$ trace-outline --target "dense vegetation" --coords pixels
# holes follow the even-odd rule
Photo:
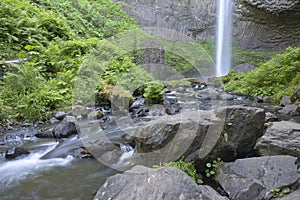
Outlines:
[[[135,21],[126,15],[124,11],[116,4],[108,0],[77,0],[69,1],[37,0],[33,1],[25,0],[4,0],[0,2],[0,18],[1,22],[0,29],[0,59],[4,61],[17,58],[26,60],[25,65],[13,66],[2,61],[1,68],[2,71],[8,71],[4,77],[2,84],[0,107],[0,120],[4,121],[8,121],[17,119],[30,121],[47,119],[53,110],[62,108],[71,104],[72,87],[74,82],[74,78],[80,65],[89,51],[97,46],[104,38],[121,32],[128,29],[132,29],[137,27]]]
[[[138,25],[133,19],[129,17],[119,5],[108,0],[74,0],[70,1],[52,0],[2,0],[0,5],[0,73],[0,122],[9,122],[17,120],[35,121],[48,119],[55,110],[68,109],[74,103],[90,104],[94,101],[99,104],[104,103],[110,103],[112,91],[117,85],[119,90],[115,90],[116,96],[132,99],[132,94],[145,96],[149,102],[161,102],[164,97],[162,83],[156,80],[145,70],[138,66],[143,63],[144,50],[138,48],[125,51],[119,51],[120,41],[125,48],[131,46],[142,47],[142,42],[154,40],[164,47],[164,62],[181,74],[191,71],[195,65],[198,71],[212,66],[215,46],[213,42],[169,42],[146,34],[140,30],[137,32]],[[273,96],[276,100],[283,94],[289,94],[294,88],[293,84],[298,85],[299,76],[294,69],[280,66],[289,66],[299,50],[290,50],[285,58],[279,58],[281,64],[276,65],[277,61],[271,61],[261,65],[259,74],[270,72],[270,68],[274,67],[273,80],[270,74],[269,84],[263,88],[259,85],[261,78],[249,75],[239,74],[231,72],[227,79],[227,89],[233,90],[252,95]],[[233,64],[247,63],[256,64],[260,61],[266,61],[274,52],[246,51],[234,45],[233,52]],[[113,42],[112,38],[126,30],[134,30],[133,36],[126,35]],[[23,63],[19,65],[9,64],[5,61],[16,59]],[[181,84],[187,84],[179,81],[163,83],[170,86]],[[243,81],[243,87],[235,86],[238,81]],[[258,91],[250,89],[251,87],[262,88]],[[78,81],[78,73],[80,78],[85,81]],[[74,82],[78,87],[73,90]],[[71,95],[74,90],[77,97]],[[92,95],[92,101],[86,100]],[[2,72],[5,72],[5,76],[1,77]],[[278,85],[271,85],[274,81]],[[286,78],[286,82],[280,81]],[[280,75],[283,71],[285,75]],[[251,78],[256,80],[251,82]]]
[[[287,48],[285,52],[274,56],[268,61],[264,63],[260,63],[259,67],[258,67],[249,73],[239,73],[235,71],[231,71],[224,79],[226,84],[224,89],[235,91],[246,95],[266,97],[271,97],[276,103],[280,100],[283,95],[291,95],[296,89],[300,84],[300,47]]]

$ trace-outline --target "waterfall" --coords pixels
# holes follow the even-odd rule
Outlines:
[[[217,7],[217,25],[216,38],[217,42],[216,49],[216,76],[222,76],[226,75],[229,71],[231,66],[231,59],[232,45],[231,41],[232,25],[232,0],[218,0]]]

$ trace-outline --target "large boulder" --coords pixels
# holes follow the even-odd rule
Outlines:
[[[186,199],[191,200],[225,200],[226,198],[221,196],[214,190],[211,187],[198,185],[188,176],[182,171],[176,168],[168,167],[156,169],[153,169],[141,166],[136,166],[122,174],[118,174],[108,178],[107,180],[98,191],[94,199],[95,200],[112,199],[116,200],[135,199],[164,200]]]
[[[299,21],[300,5],[299,1],[295,0],[290,1],[286,0],[277,1],[273,0],[264,1],[260,0],[237,0],[233,2],[233,40],[243,47],[251,49],[281,49],[290,46],[296,46],[300,44],[300,25]],[[175,30],[192,38],[198,40],[215,40],[217,4],[217,0],[166,0],[162,1],[158,0],[120,0],[130,5],[124,7],[127,12],[136,19],[139,24],[143,27],[152,27],[165,28]]]
[[[299,167],[296,163],[297,159],[296,157],[286,156],[265,156],[267,157],[250,158],[237,160],[232,163],[225,163],[220,169],[219,173],[216,178],[222,187],[227,193],[231,199],[238,200],[255,200],[270,199],[272,196],[272,190],[277,189],[281,189],[287,187],[293,188],[294,186],[300,178]]]
[[[135,133],[138,154],[135,155],[133,162],[149,166],[161,163],[175,160],[184,155],[187,160],[200,161],[203,163],[214,160],[219,157],[226,161],[231,161],[235,159],[251,155],[254,153],[253,149],[257,139],[263,135],[265,116],[264,110],[259,108],[238,106],[228,106],[219,108],[212,110],[200,110],[183,112],[179,114],[170,116],[162,116],[155,120],[149,122],[145,125],[137,129]]]
[[[267,124],[267,128],[266,132],[258,141],[255,147],[259,154],[264,156],[269,155],[289,155],[294,156],[300,158],[300,124],[298,123],[287,121],[282,121],[278,122],[272,122]]]
[[[277,112],[280,114],[287,115],[297,116],[295,115],[300,115],[300,105],[296,105],[292,104],[293,105],[287,105]]]
[[[71,116],[66,116],[61,123],[56,126],[53,130],[53,135],[57,138],[66,138],[70,136],[78,133],[76,128],[75,121],[76,121],[75,117]]]

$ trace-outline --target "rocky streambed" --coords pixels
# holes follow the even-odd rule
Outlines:
[[[179,87],[175,89],[166,89],[164,104],[147,105],[142,97],[136,97],[133,103],[129,104],[127,109],[122,110],[115,106],[92,109],[74,105],[72,112],[68,113],[58,112],[49,125],[39,125],[25,124],[19,127],[6,127],[1,130],[0,139],[0,169],[1,199],[158,199],[273,199],[279,198],[295,200],[299,198],[300,177],[298,160],[300,152],[299,106],[288,101],[282,102],[280,106],[270,104],[268,99],[239,96],[224,92],[220,87],[194,80],[191,87]],[[204,185],[198,185],[188,176],[179,169],[168,167],[153,169],[153,165],[176,160],[183,157],[188,161],[193,161],[204,182]],[[206,165],[219,159],[223,161],[210,179],[205,176]]]

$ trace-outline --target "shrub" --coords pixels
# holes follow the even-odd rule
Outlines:
[[[185,162],[183,159],[185,158],[181,158],[180,160],[172,162],[167,163],[163,165],[161,165],[161,164],[157,166],[158,165],[153,166],[156,168],[165,166],[174,167],[179,169],[186,173],[186,174],[192,178],[192,180],[199,184],[202,184],[203,182],[199,177],[196,172],[196,170],[194,164],[191,162]]]
[[[296,47],[292,48],[287,48],[285,53],[275,55],[273,58],[268,61],[260,64],[260,66],[249,73],[245,74],[241,73],[232,72],[224,79],[228,79],[224,89],[233,90],[240,93],[248,95],[266,97],[271,97],[275,101],[279,101],[283,95],[291,95],[296,89],[300,84],[299,74],[300,66],[300,47]]]
[[[31,65],[28,64],[24,66],[16,66],[17,71],[19,72],[15,73],[10,72],[5,75],[3,85],[5,86],[1,91],[0,95],[3,100],[3,105],[8,108],[7,113],[7,118],[23,120],[28,121],[34,121],[43,120],[47,118],[51,114],[51,110],[55,109],[60,107],[63,101],[63,93],[59,89],[60,83],[53,79],[45,80],[40,74],[38,70]]]
[[[161,103],[163,101],[164,97],[164,88],[163,84],[157,81],[153,82],[148,83],[146,89],[145,87],[145,91],[144,96],[146,97],[146,101],[148,101],[148,103]]]

